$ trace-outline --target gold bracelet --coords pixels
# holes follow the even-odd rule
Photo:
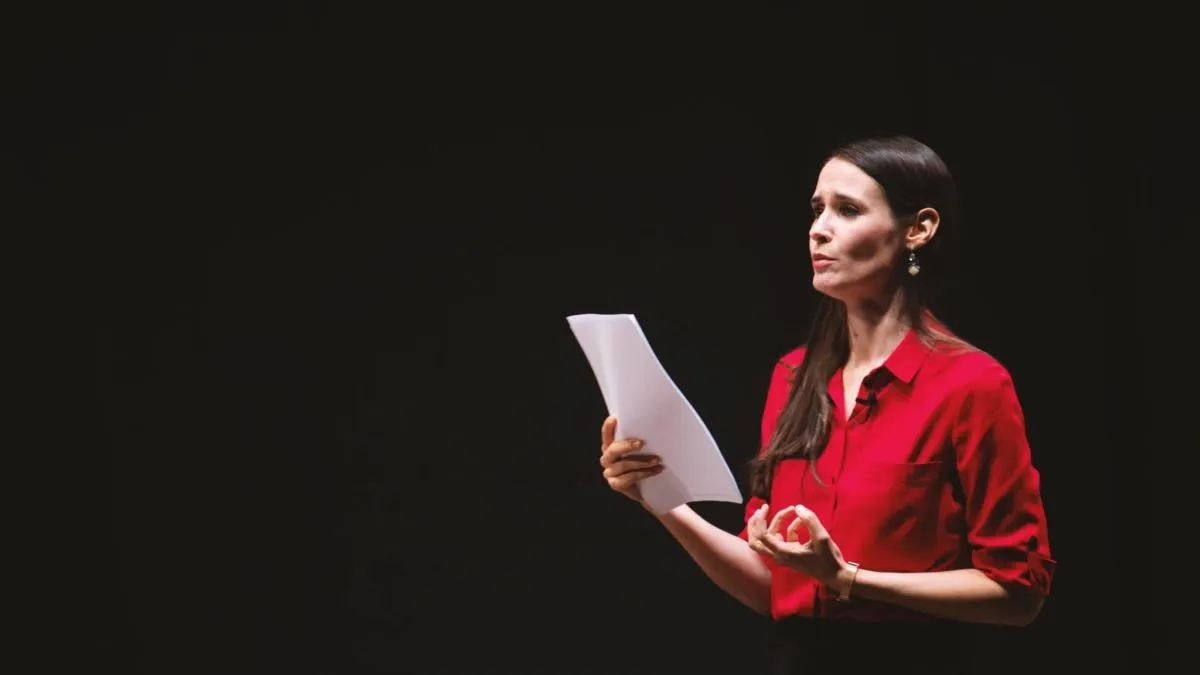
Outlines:
[[[839,595],[838,601],[845,602],[849,602],[851,599],[851,592],[859,570],[859,564],[855,562],[847,562],[847,565],[852,567],[853,571],[850,580],[845,589],[844,592]]]

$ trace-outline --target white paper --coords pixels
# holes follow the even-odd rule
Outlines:
[[[743,499],[735,479],[708,428],[659,362],[635,317],[629,314],[581,314],[568,317],[568,321],[595,375],[609,414],[618,419],[617,439],[640,437],[646,444],[644,451],[662,458],[664,471],[641,482],[641,493],[650,509],[660,514],[687,503],[697,501],[717,501],[742,503]]]

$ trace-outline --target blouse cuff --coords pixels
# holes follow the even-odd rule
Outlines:
[[[1056,561],[1034,550],[1026,551],[985,551],[976,551],[974,558],[975,567],[1002,586],[1024,588],[1044,597],[1049,595],[1057,565]]]

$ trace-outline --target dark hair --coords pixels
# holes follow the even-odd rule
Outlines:
[[[897,222],[906,225],[924,208],[934,208],[940,216],[939,235],[918,252],[921,273],[915,277],[903,273],[906,303],[905,318],[922,340],[932,347],[974,348],[955,335],[933,315],[927,304],[930,272],[937,272],[941,246],[937,244],[943,228],[956,226],[956,190],[952,176],[941,158],[928,146],[906,136],[860,140],[836,150],[828,159],[838,158],[853,164],[878,182]],[[779,461],[794,457],[807,458],[818,483],[823,484],[814,466],[827,441],[833,406],[828,394],[828,382],[849,357],[845,304],[835,299],[822,296],[812,323],[803,360],[790,376],[792,388],[769,443],[750,465],[750,492],[759,498],[769,499],[771,479]],[[904,269],[908,266],[901,260],[898,268]]]

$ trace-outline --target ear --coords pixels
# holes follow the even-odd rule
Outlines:
[[[905,246],[910,250],[915,250],[923,247],[929,243],[935,235],[940,224],[940,216],[934,208],[923,208],[916,215],[912,223],[908,227],[905,234]]]

